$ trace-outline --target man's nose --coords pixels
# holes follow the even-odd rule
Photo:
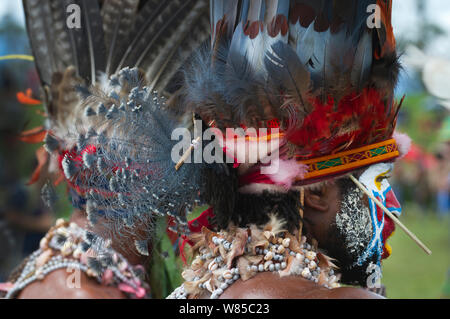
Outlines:
[[[397,216],[400,216],[401,212],[401,206],[395,195],[394,191],[391,189],[386,195],[386,208],[390,210],[391,212]]]

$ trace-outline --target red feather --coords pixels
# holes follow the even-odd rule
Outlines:
[[[20,92],[17,93],[17,99],[21,104],[34,105],[38,105],[42,104],[42,102],[36,99],[33,99],[32,96],[32,90],[27,88],[26,93]]]
[[[22,141],[28,143],[38,143],[43,142],[44,139],[47,133],[47,129],[46,131],[43,126],[41,126],[22,132],[18,138]]]
[[[35,169],[30,179],[27,184],[27,185],[31,185],[37,182],[39,179],[41,172],[42,169],[47,162],[48,158],[48,153],[43,146],[36,150],[36,157],[38,162],[38,166]]]

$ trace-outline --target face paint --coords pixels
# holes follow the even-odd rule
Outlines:
[[[372,228],[372,224],[370,216],[370,211],[363,199],[365,194],[355,185],[352,185],[343,195],[340,211],[336,216],[336,226],[343,239],[347,253],[351,258],[352,262],[351,266],[355,266],[358,260],[370,242],[373,234]]]
[[[360,177],[359,180],[383,205],[395,215],[400,216],[401,212],[401,208],[387,179],[388,179],[393,168],[393,163],[380,163],[369,167]],[[358,264],[362,264],[368,258],[375,254],[379,265],[380,260],[388,257],[390,253],[390,247],[386,244],[386,240],[390,237],[395,229],[395,224],[369,197],[368,200],[373,231],[373,236],[368,246],[358,260]]]
[[[349,179],[344,179],[337,180],[341,195],[339,212],[335,218],[335,223],[330,225],[328,241],[327,252],[332,258],[335,258],[340,270],[341,278],[341,282],[346,284],[366,286],[368,275],[367,270],[371,263],[377,264],[376,255],[372,255],[359,263],[359,259],[363,254],[372,240],[373,234],[371,215],[364,193]]]

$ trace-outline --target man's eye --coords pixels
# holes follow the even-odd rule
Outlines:
[[[388,179],[391,177],[387,175],[381,175],[383,176],[378,176],[376,180],[378,183],[381,183],[383,180]]]

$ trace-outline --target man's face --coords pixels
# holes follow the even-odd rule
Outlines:
[[[369,274],[367,270],[371,264],[380,266],[381,260],[390,256],[390,248],[386,241],[392,234],[395,228],[393,221],[369,198],[350,180],[340,181],[340,207],[335,217],[335,223],[331,224],[326,244],[329,255],[337,259],[342,272],[342,281],[348,283],[358,283],[364,285]],[[398,216],[401,212],[401,208],[387,180],[393,168],[393,164],[382,163],[371,166],[360,175],[359,180],[372,194],[392,212]]]

